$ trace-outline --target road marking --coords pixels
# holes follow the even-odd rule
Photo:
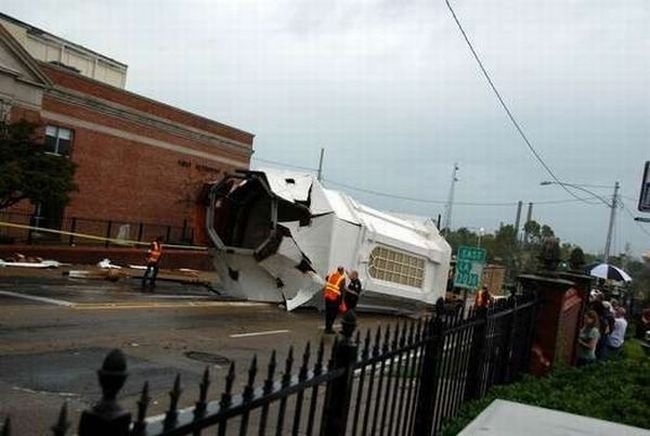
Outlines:
[[[289,330],[284,329],[286,330],[274,330],[270,331],[254,332],[249,333],[233,334],[229,335],[230,338],[237,338],[252,337],[257,336],[272,335],[276,334],[287,333],[291,331]]]
[[[76,304],[68,301],[49,298],[30,295],[17,293],[8,291],[0,291],[0,295],[3,295],[12,297],[25,299],[50,304],[61,306],[72,307]]]
[[[71,307],[78,310],[110,310],[127,309],[180,308],[222,307],[255,307],[268,306],[268,303],[238,302],[224,302],[220,301],[208,302],[203,301],[201,302],[180,302],[176,303],[168,302],[144,302],[122,303],[83,303],[73,304]]]

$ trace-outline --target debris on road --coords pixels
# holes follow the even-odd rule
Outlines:
[[[123,267],[113,264],[110,259],[106,258],[97,263],[97,267],[104,269],[120,269]]]
[[[4,259],[0,259],[0,267],[9,267],[32,268],[57,268],[66,265],[55,260],[44,260],[43,258],[36,256],[26,256],[20,253],[15,253]]]

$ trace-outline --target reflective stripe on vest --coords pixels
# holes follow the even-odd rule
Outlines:
[[[158,262],[161,256],[162,252],[162,248],[160,244],[156,241],[152,242],[152,247],[149,251],[149,253],[147,259],[148,262]]]
[[[325,287],[325,299],[332,301],[338,300],[341,294],[340,287],[342,283],[345,278],[344,275],[335,272],[330,275]]]

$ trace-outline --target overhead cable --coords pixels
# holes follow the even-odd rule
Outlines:
[[[650,231],[647,230],[640,222],[636,221],[635,217],[631,210],[628,207],[622,200],[620,203],[625,212],[631,217],[634,222],[639,228],[643,233],[650,237]]]
[[[432,204],[446,204],[446,200],[439,200],[427,199],[383,192],[373,190],[345,184],[328,179],[324,179],[325,184],[328,184],[355,191],[383,197],[391,198],[421,203]],[[454,202],[454,205],[465,206],[487,206],[498,207],[505,206],[509,207],[518,205],[517,201],[512,202]],[[584,202],[588,198],[580,198],[578,199],[550,200],[533,202],[536,204],[558,204],[578,202],[579,201]],[[586,203],[591,205],[592,203]]]
[[[567,188],[563,182],[558,178],[549,166],[543,159],[526,135],[493,82],[471,42],[460,22],[454,10],[448,0],[445,0],[446,4],[454,19],[473,56],[490,86],[510,120],[523,140],[530,151],[536,159],[553,179],[558,184],[568,193],[577,200],[583,201],[583,199]]]

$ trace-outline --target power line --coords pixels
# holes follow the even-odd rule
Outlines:
[[[377,196],[402,200],[427,204],[438,204],[443,205],[448,202],[444,200],[435,200],[398,194],[388,193],[384,191],[378,191],[351,185],[324,178],[322,182],[350,190]],[[464,206],[509,207],[518,205],[518,202],[454,202],[455,205]],[[252,158],[263,163],[267,163],[283,167],[309,171],[313,172],[317,172],[317,168],[290,164],[283,162],[255,157]],[[568,203],[583,202],[590,205],[599,204],[589,202],[587,197],[579,197],[575,199],[533,201],[533,203],[540,205],[564,204]]]
[[[324,179],[324,183],[355,191],[365,193],[377,196],[422,203],[431,204],[439,204],[443,205],[448,202],[444,200],[437,200],[414,197],[378,191],[345,184],[328,179]],[[474,206],[509,207],[518,205],[518,202],[454,202],[454,205],[465,206]],[[585,198],[581,198],[577,199],[551,200],[543,201],[534,201],[535,204],[556,204],[571,203],[580,201],[584,202]],[[591,205],[593,203],[586,203]]]
[[[635,216],[634,215],[628,207],[622,200],[621,204],[625,212],[631,217],[634,222],[639,228],[643,233],[650,237],[650,233],[642,224],[635,220]]]
[[[568,189],[560,180],[546,163],[538,152],[534,147],[522,129],[496,87],[471,42],[460,22],[454,10],[448,0],[444,0],[453,17],[474,58],[478,64],[483,74],[507,115],[519,134],[522,138],[530,151],[536,159],[546,171],[566,192],[579,201],[583,201],[580,197]]]

